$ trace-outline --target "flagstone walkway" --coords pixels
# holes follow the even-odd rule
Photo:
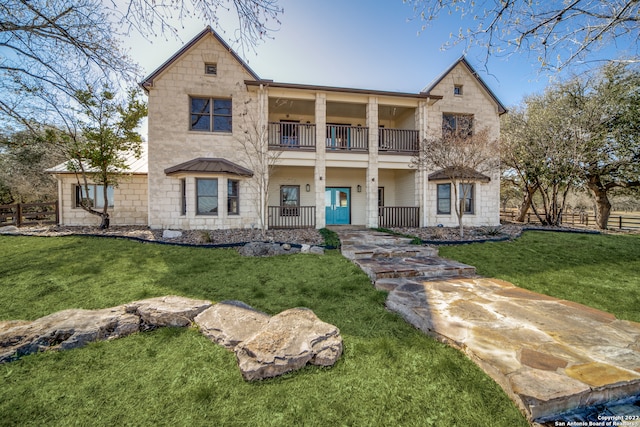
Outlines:
[[[530,421],[547,425],[568,425],[572,421],[603,425],[640,427],[640,324],[616,319],[613,315],[586,306],[524,290],[504,281],[476,276],[474,267],[437,257],[437,249],[411,245],[407,239],[369,230],[339,230],[343,254],[362,268],[378,288],[389,292],[386,303],[388,309],[398,313],[408,322],[425,333],[462,351],[500,385]]]

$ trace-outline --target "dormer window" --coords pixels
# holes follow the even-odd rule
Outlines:
[[[205,74],[210,75],[217,75],[217,64],[215,63],[205,63]]]
[[[463,86],[461,85],[454,85],[454,95],[457,96],[462,96],[463,92]]]

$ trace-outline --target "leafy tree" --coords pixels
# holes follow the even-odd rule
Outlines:
[[[561,225],[562,215],[565,210],[569,192],[577,186],[577,180],[580,143],[562,113],[567,110],[564,101],[552,87],[542,95],[529,96],[525,101],[524,107],[510,110],[509,117],[504,117],[501,126],[502,161],[508,173],[517,175],[517,181],[521,186],[524,196],[520,211],[520,218],[525,215],[530,206],[542,224],[551,225]],[[533,197],[537,193],[540,198]]]
[[[472,18],[474,23],[467,28],[460,28],[457,34],[451,34],[451,45],[465,42],[469,45],[478,44],[487,48],[487,55],[507,54],[519,51],[537,53],[541,68],[559,69],[590,59],[598,49],[615,44],[621,47],[628,43],[630,49],[627,60],[638,61],[637,41],[640,36],[640,3],[636,0],[596,0],[540,1],[491,0],[479,1],[451,0],[403,0],[412,5],[416,13],[427,25],[442,14],[457,15],[463,18]]]
[[[0,136],[0,204],[25,203],[32,203],[56,200],[57,193],[55,180],[45,170],[64,161],[62,154],[56,150],[52,150],[48,143],[41,137],[35,136],[29,132],[23,131]]]
[[[103,192],[102,197],[105,202],[101,211],[93,206],[90,199],[83,197],[80,204],[84,210],[101,218],[100,228],[109,228],[108,197],[108,186],[115,187],[128,168],[127,159],[131,156],[140,158],[142,151],[142,139],[136,130],[147,113],[146,103],[139,99],[139,93],[137,89],[130,90],[125,99],[121,99],[106,85],[99,92],[90,87],[74,94],[82,107],[74,127],[69,127],[64,131],[49,129],[46,136],[65,152],[68,163],[68,168],[75,173],[78,185],[82,188],[85,195],[90,194],[89,182],[102,185]]]
[[[502,124],[503,163],[509,167],[508,173],[516,173],[526,196],[522,205],[521,213],[525,213],[530,205],[543,223],[555,225],[560,223],[568,192],[572,189],[582,186],[589,190],[595,202],[597,223],[601,229],[606,229],[611,207],[609,193],[616,189],[640,187],[640,145],[638,138],[640,131],[640,73],[628,65],[608,64],[591,78],[584,77],[557,84],[547,89],[544,94],[526,98],[524,108],[512,110],[508,117],[504,117]],[[541,205],[539,209],[533,196],[537,193],[541,197]]]
[[[443,131],[441,135],[427,138],[421,142],[419,150],[412,158],[412,166],[427,171],[436,171],[444,175],[448,181],[452,183],[453,191],[454,209],[459,222],[460,237],[464,237],[463,218],[465,210],[465,200],[470,197],[471,185],[480,180],[485,179],[483,174],[492,174],[499,166],[499,145],[497,140],[491,138],[488,129],[472,130],[472,117],[460,116],[456,118],[458,122],[455,129],[448,127],[446,122],[443,122]]]
[[[613,189],[640,187],[640,71],[621,64],[609,64],[601,69],[592,79],[575,79],[561,86],[567,105],[567,119],[575,129],[576,136],[581,140],[580,171],[580,179],[593,197],[596,208],[596,221],[599,228],[606,229],[611,210],[610,194]]]

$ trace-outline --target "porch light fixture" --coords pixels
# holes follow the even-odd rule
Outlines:
[[[359,194],[362,190],[362,189],[361,185],[357,185],[357,191]]]
[[[306,184],[305,188],[306,190],[306,192],[310,192],[310,184]]]

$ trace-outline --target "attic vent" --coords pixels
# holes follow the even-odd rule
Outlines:
[[[205,63],[205,74],[210,75],[217,75],[217,64],[213,63]]]

